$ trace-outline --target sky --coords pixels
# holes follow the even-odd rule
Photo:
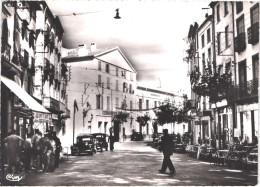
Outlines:
[[[133,66],[137,72],[137,79],[138,85],[153,88],[160,88],[165,91],[186,92],[189,88],[189,80],[187,76],[187,63],[183,61],[185,54],[186,45],[184,39],[188,34],[190,24],[195,22],[202,23],[208,10],[204,10],[201,8],[208,8],[210,1],[202,0],[109,0],[47,0],[47,3],[53,14],[59,16],[61,22],[64,30],[63,41],[63,47],[68,48],[75,48],[81,44],[85,44],[89,47],[91,43],[96,43],[98,49],[103,49],[109,47],[118,46]],[[119,9],[119,14],[122,19],[113,19],[116,14],[116,9]]]

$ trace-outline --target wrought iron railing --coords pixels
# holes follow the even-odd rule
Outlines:
[[[248,43],[251,44],[256,44],[259,40],[259,22],[254,23],[251,27],[250,26],[247,30],[248,34]]]
[[[10,62],[10,54],[11,46],[8,44],[3,44],[2,47],[2,51],[1,49],[2,53],[2,60],[4,60],[8,62]]]
[[[235,36],[235,42],[234,40],[235,48],[235,52],[243,52],[241,51],[245,50],[246,46],[245,37],[245,32],[238,34],[236,38]]]
[[[230,90],[229,95],[230,99],[234,101],[234,100],[237,101],[247,99],[254,98],[254,97],[258,98],[258,79],[254,79],[249,81],[248,81],[244,84],[240,84],[236,86],[235,86]]]
[[[48,109],[52,109],[58,111],[60,110],[60,103],[59,101],[54,99],[55,98],[49,97],[44,97],[43,102],[43,106]]]

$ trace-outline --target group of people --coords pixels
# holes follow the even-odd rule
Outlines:
[[[49,172],[54,171],[55,168],[59,166],[59,161],[60,153],[62,149],[60,140],[56,135],[56,131],[51,131],[43,135],[38,129],[35,129],[35,132],[28,135],[26,139],[22,139],[21,137],[17,135],[13,132],[8,136],[4,140],[4,159],[7,166],[7,173],[21,173],[22,169],[23,169],[27,172],[31,171],[34,168],[36,172],[41,171]]]

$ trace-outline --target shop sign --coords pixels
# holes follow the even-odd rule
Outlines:
[[[116,112],[107,110],[103,110],[102,113],[102,115],[107,115],[111,116],[112,115],[116,115],[118,113]]]
[[[35,112],[34,113],[34,122],[39,122],[40,123],[47,122],[51,121],[51,115],[50,114],[46,114]]]

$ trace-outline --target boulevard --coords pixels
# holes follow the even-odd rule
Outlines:
[[[172,160],[177,172],[175,175],[168,175],[169,171],[165,174],[161,174],[157,171],[160,169],[162,163],[163,157],[162,153],[152,147],[152,142],[140,141],[136,142],[131,142],[115,143],[115,150],[99,152],[91,156],[69,156],[64,158],[64,160],[54,172],[50,173],[31,173],[27,175],[25,179],[21,181],[18,185],[33,186],[39,185],[44,186],[120,186],[167,186],[178,185],[186,186],[190,185],[195,186],[201,185],[212,186],[238,186],[257,185],[257,175],[256,171],[246,171],[238,169],[234,167],[230,168],[226,166],[218,166],[189,157],[185,154],[175,153],[171,156]]]

